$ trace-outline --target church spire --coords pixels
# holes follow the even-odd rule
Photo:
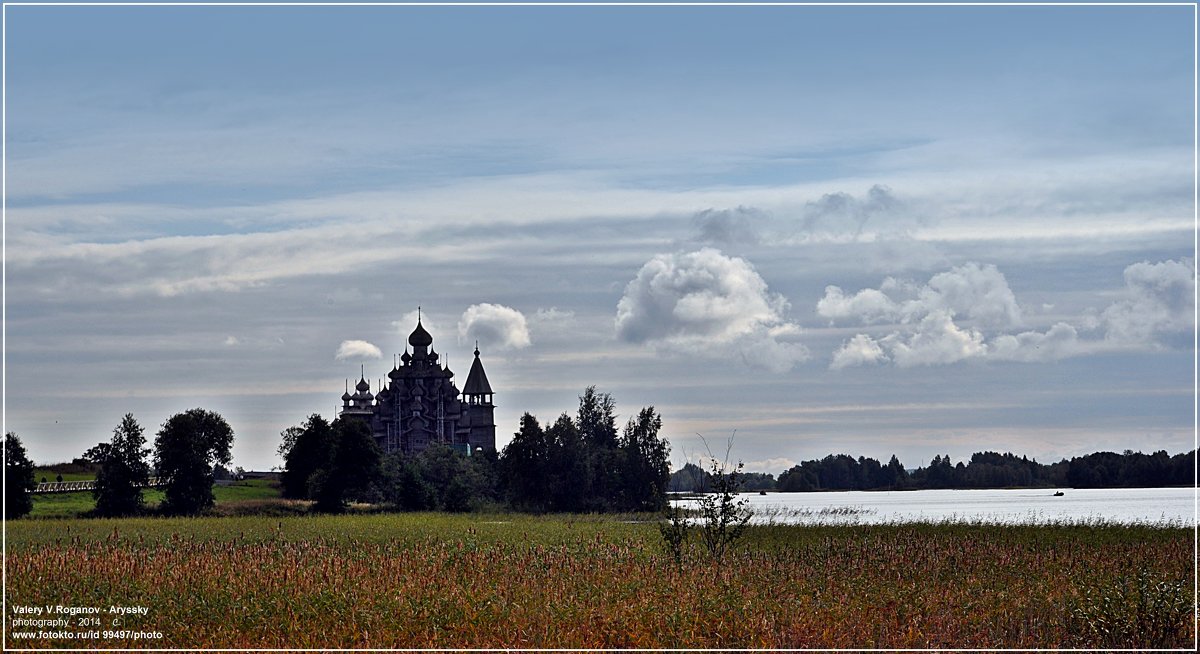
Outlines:
[[[480,353],[476,342],[476,348],[474,352],[474,358],[466,381],[464,385],[462,393],[467,399],[469,404],[492,404],[493,392],[479,357]]]

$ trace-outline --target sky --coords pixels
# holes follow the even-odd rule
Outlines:
[[[461,384],[477,339],[495,395],[498,447],[507,443],[524,411],[550,422],[591,385],[614,396],[622,423],[645,405],[660,411],[675,467],[726,447],[751,470],[777,473],[803,460],[841,453],[925,466],[936,454],[962,461],[978,450],[1009,451],[1048,462],[1097,451],[1187,451],[1195,446],[1194,8],[1189,6],[710,7],[198,7],[5,7],[5,429],[19,434],[36,463],[70,460],[100,441],[131,411],[151,436],[173,414],[196,406],[220,412],[235,430],[234,465],[256,470],[278,466],[279,432],[316,412],[332,418],[347,379],[383,379],[420,315]]]

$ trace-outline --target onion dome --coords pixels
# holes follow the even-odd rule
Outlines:
[[[364,392],[369,391],[370,387],[368,382],[364,378],[360,378],[360,381],[356,385],[356,390],[360,392]]]
[[[401,357],[401,362],[406,365],[411,362],[412,356],[408,353],[407,348],[404,353]]]
[[[341,397],[342,401],[344,402],[348,402],[352,399],[353,399],[351,395],[347,392],[345,392]]]
[[[408,339],[409,344],[415,348],[422,347],[427,347],[432,344],[432,337],[423,327],[419,318],[418,324],[414,330],[410,335]]]

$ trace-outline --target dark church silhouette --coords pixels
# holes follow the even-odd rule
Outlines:
[[[483,368],[477,343],[469,374],[461,393],[453,382],[454,372],[438,362],[439,356],[432,348],[432,336],[423,328],[419,317],[417,326],[408,338],[411,354],[407,348],[387,376],[390,380],[374,396],[364,374],[360,377],[355,394],[343,393],[340,417],[362,419],[370,425],[377,443],[384,452],[420,453],[432,445],[441,444],[468,455],[495,449],[494,394]]]

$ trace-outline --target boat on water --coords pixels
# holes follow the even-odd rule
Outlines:
[[[1054,493],[1054,495],[1055,497],[1064,496],[1064,492],[1062,491],[1058,491]]]

